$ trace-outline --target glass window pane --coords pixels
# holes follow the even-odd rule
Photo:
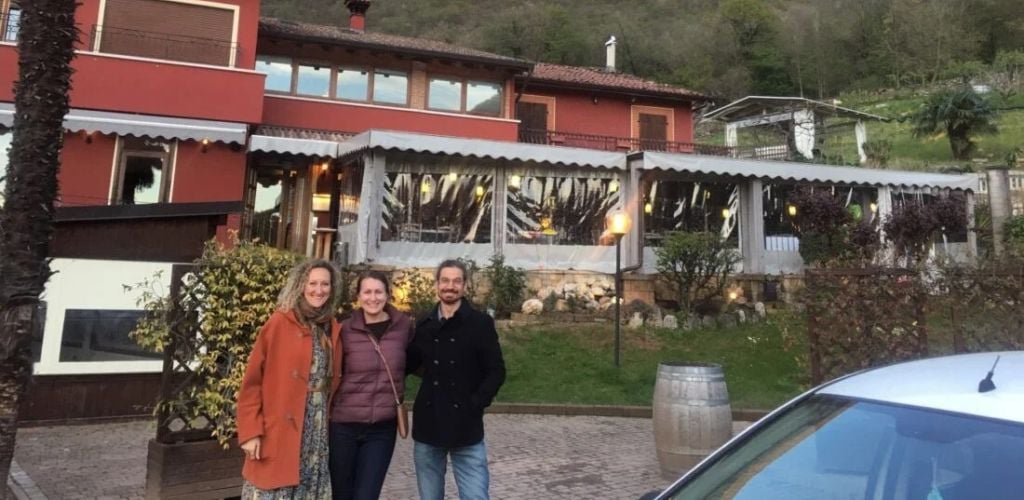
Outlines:
[[[254,240],[271,244],[276,244],[282,218],[281,211],[284,179],[285,173],[282,169],[259,168],[256,174],[256,189],[253,212],[251,233]]]
[[[265,90],[277,92],[290,92],[291,88],[292,72],[292,64],[289,58],[262,56],[258,56],[256,62],[256,71],[260,72],[266,75],[265,84]]]
[[[3,37],[3,41],[9,42],[13,42],[17,40],[20,27],[21,8],[14,6],[12,6],[9,11],[4,24]]]
[[[117,199],[120,204],[135,204],[158,203],[166,201],[164,197],[163,183],[169,166],[171,144],[167,142],[154,140],[134,138],[126,138],[123,143],[123,169],[121,183],[121,191]]]
[[[455,80],[436,78],[431,78],[429,83],[428,106],[431,109],[449,111],[461,111],[461,97],[462,85],[461,81]]]
[[[336,97],[340,99],[360,101],[364,101],[368,100],[369,76],[368,70],[348,68],[339,68],[337,76],[337,84]]]
[[[67,309],[65,313],[59,360],[63,362],[134,360],[162,359],[161,354],[146,351],[139,347],[128,335],[145,313],[139,310],[97,310]]]
[[[440,243],[490,243],[491,217],[493,198],[493,177],[489,175],[476,175],[451,173],[433,174],[387,173],[382,226],[382,241],[406,241]]]
[[[299,65],[297,78],[296,93],[302,95],[321,97],[329,97],[331,68],[325,66],[303,65]]]
[[[408,84],[408,80],[405,72],[378,70],[374,74],[374,80],[373,101],[377,103],[407,105]]]
[[[502,101],[501,85],[492,83],[476,82],[469,82],[467,85],[466,106],[467,112],[477,114],[496,115],[501,115]]]
[[[659,246],[666,233],[674,231],[699,232],[714,232],[738,246],[738,223],[739,195],[737,185],[729,183],[707,183],[678,180],[654,180],[647,186],[643,202],[645,246]]]
[[[619,201],[619,181],[614,179],[524,176],[511,175],[508,184],[508,197],[507,230],[509,242],[521,244],[596,245],[609,245],[614,243],[613,239],[605,233],[605,216]]]
[[[12,138],[12,132],[8,129],[0,131],[0,209],[4,206],[5,195],[4,193],[8,166],[9,150]]]

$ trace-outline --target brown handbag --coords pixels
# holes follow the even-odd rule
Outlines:
[[[380,357],[383,363],[390,382],[395,400],[396,408],[397,431],[400,438],[407,438],[409,433],[408,416],[408,410],[402,401],[397,391],[397,388],[391,373],[390,368],[385,356],[383,354],[380,345],[373,335],[368,333],[368,337],[373,344],[376,352]]]

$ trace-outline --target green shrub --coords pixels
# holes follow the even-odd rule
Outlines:
[[[140,304],[146,312],[130,335],[141,347],[160,352],[173,341],[174,348],[173,357],[180,363],[191,363],[192,378],[168,399],[158,402],[158,412],[165,409],[169,415],[179,415],[188,423],[208,420],[212,426],[212,435],[225,445],[235,433],[235,403],[249,355],[259,330],[275,309],[277,297],[291,267],[301,260],[301,256],[247,241],[238,242],[230,249],[212,241],[207,243],[201,258],[196,261],[194,271],[184,277],[178,297],[171,297],[154,290],[150,283],[134,285],[143,289]],[[172,301],[176,301],[180,308],[172,313]]]
[[[408,269],[403,271],[400,277],[393,281],[393,299],[396,306],[417,318],[427,313],[434,308],[437,302],[437,295],[433,277],[417,269]]]
[[[661,247],[657,249],[657,269],[676,292],[679,305],[683,310],[690,311],[695,303],[722,293],[727,279],[741,258],[722,237],[716,234],[708,232],[671,232],[664,240]]]
[[[503,255],[493,255],[490,260],[490,265],[484,270],[490,279],[491,287],[486,298],[486,304],[494,309],[496,317],[506,318],[513,312],[520,309],[526,287],[526,273],[521,269],[505,265]]]
[[[1004,225],[1004,231],[1007,247],[1016,254],[1024,254],[1024,215],[1017,215],[1009,218]]]

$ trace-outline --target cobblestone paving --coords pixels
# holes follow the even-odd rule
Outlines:
[[[648,491],[669,484],[659,476],[650,419],[579,416],[552,416],[487,414],[485,422],[491,474],[491,494],[494,499],[531,499],[579,498],[634,499]],[[144,496],[147,441],[156,433],[151,421],[107,424],[25,428],[19,432],[15,459],[48,499],[140,499]],[[412,441],[400,439],[381,498],[399,500],[417,498],[412,461]],[[447,498],[458,498],[449,466]]]

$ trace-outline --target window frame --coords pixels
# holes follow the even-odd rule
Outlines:
[[[292,80],[291,91],[292,95],[299,97],[317,99],[331,99],[334,95],[336,67],[330,64],[320,64],[307,60],[303,60],[293,59],[292,66]],[[298,93],[299,84],[300,68],[303,66],[325,69],[328,71],[327,92],[326,96]]]
[[[157,203],[171,203],[171,190],[178,145],[178,140],[160,141],[170,146],[167,152],[150,151],[130,149],[124,136],[119,136],[117,142],[117,153],[114,189],[111,194],[110,205],[126,205],[122,200],[128,157],[158,158],[163,159],[166,169],[161,176],[158,199]],[[139,205],[138,202],[131,205]]]
[[[334,76],[332,80],[333,90],[332,95],[332,99],[344,102],[367,103],[372,103],[372,98],[374,85],[374,73],[375,69],[362,66],[354,65],[350,66],[346,65],[337,65],[333,67],[334,72]],[[338,78],[343,71],[358,71],[366,73],[366,96],[362,99],[352,99],[340,97],[338,93],[339,83]]]
[[[265,79],[263,91],[274,95],[297,95],[295,93],[297,81],[297,66],[294,58],[287,56],[283,56],[263,54],[263,55],[256,55],[256,62],[259,63],[261,59],[268,60],[278,60],[281,62],[287,61],[290,68],[288,90],[271,90],[266,88],[266,77]],[[260,72],[262,74],[269,76],[267,74]],[[259,72],[258,68],[256,71]]]
[[[7,1],[0,1],[0,21],[0,43],[17,43],[18,36],[20,33],[20,23],[24,10],[16,0],[11,0]],[[13,38],[9,37],[9,30],[11,26],[10,21],[10,14],[12,10],[17,10],[19,14],[18,19],[18,29],[16,30]]]
[[[370,86],[368,90],[369,98],[369,103],[382,106],[405,107],[410,107],[411,101],[411,95],[412,83],[411,72],[407,70],[390,69],[385,67],[378,67],[374,66],[370,70],[372,77]],[[377,75],[380,72],[400,73],[406,78],[405,91],[405,98],[404,103],[398,103],[382,101],[378,101],[375,97]]]
[[[503,115],[505,91],[505,87],[503,83],[494,81],[464,77],[460,77],[448,74],[439,73],[437,74],[428,74],[426,78],[425,99],[425,108],[431,111],[464,114],[474,116],[496,117],[500,119]],[[498,88],[498,94],[500,103],[498,111],[494,113],[471,112],[468,108],[468,89],[470,84],[480,84],[493,85]],[[459,109],[455,110],[432,107],[430,103],[431,99],[431,82],[434,80],[445,80],[459,83],[460,90]]]

